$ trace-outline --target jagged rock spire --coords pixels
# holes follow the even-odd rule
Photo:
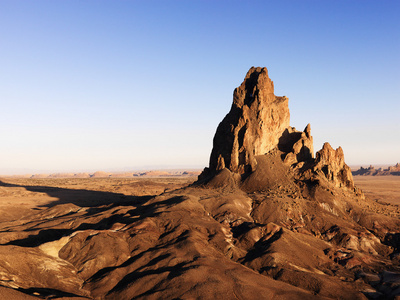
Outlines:
[[[210,171],[217,171],[227,167],[230,171],[242,174],[246,172],[250,172],[255,170],[257,164],[255,156],[267,153],[278,145],[281,136],[290,123],[290,116],[287,97],[278,97],[274,95],[274,84],[268,76],[268,72],[266,68],[252,67],[248,72],[243,82],[239,87],[235,89],[233,97],[233,103],[230,111],[219,125],[216,132],[213,142],[213,148],[210,160]]]
[[[274,85],[269,76],[266,68],[252,67],[247,73],[242,84],[234,90],[232,107],[229,112],[218,126],[213,141],[213,147],[210,158],[210,164],[199,177],[199,182],[209,181],[219,174],[223,174],[218,181],[219,187],[224,181],[241,183],[246,178],[245,186],[248,191],[250,186],[263,189],[263,185],[272,183],[270,176],[274,177],[274,182],[279,186],[280,176],[286,178],[285,183],[290,176],[298,181],[326,182],[336,187],[354,188],[353,178],[349,167],[345,164],[343,151],[340,147],[334,150],[327,142],[314,157],[313,142],[310,124],[301,132],[290,126],[290,115],[287,96],[279,97],[274,95]],[[264,173],[257,168],[268,168]],[[277,173],[281,172],[282,176]]]

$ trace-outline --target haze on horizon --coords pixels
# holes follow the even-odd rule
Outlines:
[[[233,90],[241,83],[250,66],[266,66],[274,83],[276,96],[289,96],[291,125],[301,130],[310,122],[315,147],[318,151],[326,140],[334,147],[342,146],[348,165],[392,165],[400,161],[400,124],[399,120],[400,96],[400,2],[396,1],[173,1],[6,1],[0,1],[0,97],[2,105],[0,112],[1,139],[0,156],[0,174],[76,171],[159,169],[166,168],[200,168],[207,166],[217,125],[231,108]]]

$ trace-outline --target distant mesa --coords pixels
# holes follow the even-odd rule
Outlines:
[[[38,179],[46,179],[69,178],[124,178],[153,177],[182,177],[197,176],[202,172],[198,170],[170,170],[166,171],[152,170],[151,171],[131,172],[113,172],[97,171],[93,173],[62,173],[40,174],[26,174],[22,175],[2,176],[3,177],[27,178]]]
[[[354,184],[350,168],[345,164],[343,151],[341,147],[335,150],[326,142],[314,157],[313,141],[310,123],[305,127],[304,131],[299,131],[290,126],[290,114],[288,106],[288,97],[274,96],[274,85],[269,76],[266,68],[252,67],[248,72],[242,84],[234,90],[232,107],[229,112],[218,126],[213,141],[213,147],[210,158],[209,167],[205,169],[199,177],[198,183],[214,186],[230,185],[237,186],[246,191],[258,191],[273,188],[277,186],[285,186],[294,182],[313,184],[325,184],[354,190]]]
[[[110,177],[111,173],[106,172],[102,171],[98,171],[94,173],[89,177],[94,178],[101,178]]]
[[[74,178],[89,178],[91,175],[88,173],[76,173],[75,175],[74,173]]]
[[[163,171],[150,171],[142,173],[139,175],[144,176],[169,176],[174,175],[169,172]]]
[[[385,176],[389,175],[400,176],[400,165],[398,162],[396,165],[388,167],[387,169],[379,168],[377,169],[373,166],[372,165],[366,168],[361,167],[357,170],[352,172],[353,175],[372,176]]]

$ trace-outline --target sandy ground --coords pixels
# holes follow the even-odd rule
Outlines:
[[[400,176],[354,176],[355,185],[363,190],[365,196],[373,200],[381,202],[385,202],[396,205],[400,205]]]
[[[91,195],[90,192],[103,192],[117,194],[124,196],[135,196],[158,195],[166,191],[173,190],[187,185],[195,181],[197,177],[142,178],[65,178],[47,179],[1,178],[0,193],[0,207],[7,208],[0,217],[0,220],[9,220],[16,218],[32,209],[36,210],[53,203],[58,203],[64,198],[74,198],[78,201],[84,193],[87,202],[87,195],[95,197],[96,194]],[[366,197],[376,201],[390,203],[396,205],[400,205],[400,176],[354,176],[355,185],[362,189]],[[52,187],[57,188],[57,193],[51,194],[48,189]],[[43,186],[43,190],[39,189]]]
[[[164,192],[186,186],[195,181],[198,177],[192,177],[142,178],[64,178],[50,179],[0,178],[0,208],[3,212],[0,215],[0,222],[17,219],[36,210],[40,210],[47,207],[65,203],[73,203],[79,205],[83,203],[96,205],[105,198],[117,198],[135,196],[141,196],[158,195]]]

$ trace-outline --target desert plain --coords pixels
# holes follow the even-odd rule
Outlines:
[[[23,178],[17,176],[9,177],[5,176],[1,178],[0,191],[0,205],[1,209],[0,222],[15,220],[47,207],[69,203],[81,205],[95,206],[101,204],[109,204],[113,201],[144,196],[154,196],[190,185],[197,180],[197,176],[162,176],[147,178],[110,178],[106,177],[100,178]],[[363,192],[367,198],[377,202],[396,206],[400,205],[400,176],[354,176],[354,182]]]
[[[388,203],[392,205],[400,205],[400,176],[354,176],[354,181],[357,186],[362,189],[365,195],[372,200],[377,201],[383,203]]]
[[[129,259],[127,246],[122,238],[129,240],[129,235],[119,234],[128,223],[122,215],[133,208],[137,209],[152,199],[166,193],[179,194],[181,189],[189,186],[197,180],[196,176],[174,176],[176,177],[131,178],[9,178],[5,177],[0,179],[0,208],[2,213],[0,217],[0,269],[0,299],[96,299],[163,298],[157,287],[152,285],[159,261],[168,257],[168,244],[152,250],[154,255],[141,263],[144,277],[151,282],[143,285],[144,295],[137,293],[141,288],[134,288],[135,292],[130,291],[124,294],[115,294],[116,290],[107,297],[107,292],[112,291],[112,286],[116,284],[114,276],[121,280],[131,273],[132,281],[139,280],[131,272],[126,271],[119,274],[115,270],[127,268]],[[355,176],[354,181],[371,201],[395,207],[400,203],[400,176]],[[76,237],[82,235],[79,245],[83,247],[78,250],[83,258],[69,257],[70,263],[62,262],[58,253],[70,240],[74,232]],[[271,284],[273,290],[278,289],[279,293],[263,294],[263,288],[259,290],[262,299],[266,295],[289,299],[294,292],[294,298],[303,298],[314,297],[315,293],[303,294],[300,289],[294,291],[273,281],[267,284]],[[141,243],[149,243],[158,236],[157,232],[151,232],[155,236],[143,234],[148,227],[155,226],[149,221],[136,225],[136,234],[143,235]],[[219,263],[214,262],[212,273],[217,277],[224,278],[219,272],[233,272],[234,268],[224,269]],[[180,288],[172,281],[163,288],[171,290],[171,294],[165,293],[165,298],[181,293]],[[113,233],[117,236],[97,242],[98,246],[90,242],[90,237]],[[343,267],[341,279],[345,282],[357,281]],[[398,282],[399,278],[388,271],[386,275],[391,284]],[[90,285],[94,286],[98,294],[89,292],[81,285]],[[364,282],[365,277],[360,276],[357,284],[368,292]],[[93,283],[100,280],[111,281],[102,288]],[[199,192],[194,189],[190,193],[185,192],[187,197],[197,197]],[[370,274],[368,279],[383,283],[379,276]],[[201,298],[208,298],[214,293],[210,285],[210,294],[196,294]],[[208,196],[223,197],[223,192],[211,192]],[[204,280],[204,274],[200,273],[190,280]],[[76,274],[88,281],[67,278]],[[193,202],[193,207],[188,206],[184,211],[189,212],[197,209]],[[162,207],[172,207],[180,201],[176,203],[163,203]],[[248,292],[237,297],[246,298],[254,293]],[[337,295],[335,284],[331,284],[332,294]],[[121,290],[128,289],[130,282],[125,282],[126,286],[120,285]],[[175,222],[164,220],[166,228]],[[256,279],[255,273],[250,272],[250,278]],[[8,285],[11,280],[20,286]],[[240,276],[243,270],[235,270]],[[136,251],[141,249],[138,242]],[[13,257],[17,257],[18,262],[14,262]],[[176,272],[182,272],[178,267]],[[231,288],[228,282],[227,289]],[[178,242],[172,238],[173,243]],[[90,263],[97,260],[96,264]],[[13,265],[8,265],[7,260]],[[164,270],[158,274],[168,271]]]

